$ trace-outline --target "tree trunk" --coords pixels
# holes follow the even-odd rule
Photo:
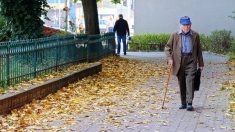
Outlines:
[[[82,0],[82,4],[84,13],[85,25],[85,33],[90,34],[100,34],[98,19],[98,12],[96,0]]]

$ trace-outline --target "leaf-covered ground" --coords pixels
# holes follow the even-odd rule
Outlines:
[[[111,123],[117,126],[129,119],[122,119],[121,117],[128,113],[134,112],[132,108],[142,108],[142,111],[139,111],[141,115],[145,114],[144,107],[140,102],[149,102],[150,104],[148,109],[156,109],[156,104],[161,102],[160,96],[156,96],[158,91],[154,91],[157,86],[149,87],[154,90],[150,93],[144,90],[135,90],[138,86],[151,77],[158,79],[160,77],[168,72],[164,66],[160,64],[145,62],[141,61],[125,59],[113,56],[108,58],[101,60],[102,66],[102,72],[94,76],[90,76],[68,86],[63,88],[56,93],[52,94],[41,100],[35,100],[31,103],[19,109],[14,110],[8,115],[0,117],[0,131],[13,131],[17,130],[20,131],[32,131],[39,130],[52,131],[65,129],[66,131],[69,126],[79,123],[76,117],[78,114],[89,116],[89,114],[83,114],[101,110],[104,106],[107,113],[111,113],[103,121]],[[117,110],[115,111],[109,107],[125,106],[125,110],[121,112]],[[60,121],[60,125],[55,125],[55,121]],[[132,101],[131,105],[128,105],[126,101]],[[149,121],[140,121],[140,125]],[[154,117],[158,115],[150,115]]]
[[[229,109],[229,113],[232,117],[232,119],[235,123],[235,79],[231,79],[233,80],[229,80],[223,83],[221,90],[230,90],[231,92],[229,99],[230,100]],[[234,75],[235,75],[235,59],[229,61],[230,70],[232,70],[227,74]]]

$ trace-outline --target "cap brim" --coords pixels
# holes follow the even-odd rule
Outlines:
[[[179,24],[186,25],[190,25],[192,23],[190,22],[182,22]]]

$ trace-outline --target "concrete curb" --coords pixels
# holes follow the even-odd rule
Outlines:
[[[9,95],[5,97],[4,96],[0,98],[0,114],[6,114],[10,112],[12,110],[20,107],[26,104],[31,102],[34,99],[41,99],[45,97],[49,94],[53,93],[60,89],[60,88],[68,86],[69,84],[74,82],[85,77],[99,73],[102,69],[102,65],[100,63],[96,63],[88,68],[85,68],[81,70],[65,76],[61,78],[56,78],[48,81],[42,84],[34,86],[25,91],[20,92],[9,96]]]

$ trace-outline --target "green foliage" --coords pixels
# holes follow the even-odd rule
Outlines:
[[[12,34],[11,30],[6,27],[8,26],[3,26],[0,31],[0,42],[3,41],[7,41],[11,39]]]
[[[3,16],[0,15],[0,29],[2,29],[3,28],[5,24],[5,20]]]
[[[209,51],[210,49],[211,41],[210,37],[205,35],[206,34],[200,34],[200,41],[202,48],[203,51]]]
[[[226,54],[231,58],[229,59],[235,59],[235,37],[232,37],[231,35],[231,31],[223,30],[216,30],[212,32],[210,36],[206,36],[205,34],[200,34],[200,37],[202,48],[205,51],[210,51],[215,53]]]
[[[224,54],[229,53],[230,56],[235,56],[235,38],[232,38],[231,33],[231,31],[223,30],[217,30],[210,33],[212,34],[208,36],[204,34],[200,34],[200,40],[202,47],[203,50],[206,51],[210,51],[216,53]],[[135,35],[133,36],[131,41],[127,42],[129,43],[129,50],[134,50],[132,51],[140,50],[144,50],[142,51],[148,50],[146,51],[158,50],[163,51],[164,49],[164,47],[168,40],[170,36],[170,34],[144,34],[142,35]]]
[[[164,44],[166,44],[169,38],[170,38],[170,34],[159,34],[158,37],[159,43]]]
[[[12,39],[18,39],[35,38],[42,37],[42,28],[44,23],[43,22],[40,17],[43,15],[46,15],[47,11],[46,12],[45,8],[50,6],[47,5],[47,0],[0,0],[0,6],[1,10],[0,12],[6,21],[6,31],[10,31],[12,36],[11,35]]]
[[[121,3],[121,0],[111,0],[112,3],[116,4]]]
[[[0,41],[5,41],[10,39],[11,37],[11,31],[7,28],[6,21],[4,17],[0,15]]]
[[[228,52],[231,46],[232,39],[231,32],[232,31],[222,30],[216,30],[212,32],[210,36],[211,42],[211,49],[213,52],[220,53],[224,53]]]
[[[161,44],[166,44],[168,40],[170,35],[168,34],[144,34],[142,35],[134,35],[132,38],[132,39],[135,43],[146,44],[158,44],[163,43]]]
[[[231,47],[228,53],[228,55],[230,60],[235,59],[235,38],[234,36],[231,44]]]
[[[164,46],[167,42],[170,36],[170,34],[145,34],[141,35],[135,35],[132,37],[132,41],[128,43],[130,44],[130,50],[145,50],[149,51],[156,50],[161,50],[161,52],[164,48]]]
[[[61,37],[65,36],[72,35],[71,33],[63,31],[61,31],[59,32],[54,35],[51,36],[54,36]]]
[[[234,36],[232,41],[231,44],[230,52],[234,53],[235,55],[235,38]]]
[[[231,31],[223,30],[216,30],[212,32],[211,31],[211,35],[207,36],[204,34],[200,34],[200,39],[203,51],[209,51],[217,53],[224,54],[230,52],[234,52],[235,50],[234,38],[232,38],[231,33]]]

